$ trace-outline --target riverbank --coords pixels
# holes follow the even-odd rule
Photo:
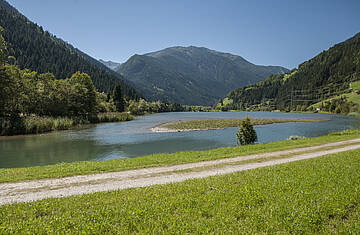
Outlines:
[[[360,138],[344,141],[325,144],[312,147],[298,148],[288,150],[243,156],[231,158],[175,165],[171,166],[156,167],[116,172],[95,174],[86,176],[77,176],[55,179],[41,180],[37,180],[22,182],[0,184],[0,205],[22,202],[29,202],[49,198],[66,197],[74,195],[123,189],[130,188],[151,186],[158,184],[164,184],[184,181],[188,179],[193,179],[226,174],[241,171],[276,165],[291,162],[320,157],[326,155],[360,149]]]
[[[66,130],[81,126],[83,125],[100,123],[115,122],[129,121],[134,119],[134,117],[128,113],[119,113],[113,112],[111,113],[100,113],[92,116],[86,117],[22,117],[24,118],[19,117],[13,120],[0,120],[2,123],[0,130],[0,134],[3,136],[22,135],[36,134],[40,134],[58,130]]]
[[[139,169],[143,178],[147,179],[145,187],[104,192],[87,191],[91,194],[59,198],[52,198],[30,203],[19,203],[1,206],[0,225],[0,233],[59,233],[63,232],[72,233],[189,233],[307,233],[325,234],[332,233],[357,234],[360,230],[360,201],[358,190],[360,186],[360,150],[351,150],[359,147],[357,139],[353,144],[349,142],[336,143],[336,149],[329,150],[330,145],[319,146],[315,149],[302,149],[289,158],[283,152],[266,160],[259,155],[259,160],[242,158],[229,160],[211,169],[202,168],[197,170],[193,169],[177,168],[169,172],[164,171],[152,172],[148,169]],[[111,190],[118,180],[125,180],[124,187],[139,187],[139,175],[128,175],[120,171],[123,175],[101,179],[97,176],[93,176],[95,181],[87,182],[88,177],[79,177],[81,182],[72,182],[70,178],[49,181],[57,186],[48,186],[44,180],[36,186],[40,190],[57,192],[66,191],[66,187],[77,187],[82,190],[95,187],[99,184]],[[18,182],[3,190],[16,190],[17,186],[26,196],[36,194],[36,190],[30,189],[32,182]],[[148,187],[160,182],[154,178],[167,180],[169,184]],[[190,179],[192,174],[207,178],[201,179]],[[173,181],[178,175],[182,176],[179,182]],[[66,182],[64,190],[61,181]],[[350,144],[344,148],[344,144]]]
[[[21,168],[14,168],[0,169],[0,183],[39,179],[56,178],[78,175],[87,175],[99,173],[121,171],[143,168],[147,167],[164,166],[189,163],[229,158],[254,154],[259,154],[296,148],[314,146],[334,142],[355,139],[360,137],[360,130],[345,130],[347,131],[338,132],[323,136],[314,138],[303,138],[295,140],[287,140],[272,142],[271,143],[221,148],[204,151],[194,151],[180,152],[168,154],[155,154],[136,158],[118,159],[106,161],[85,161],[70,163],[64,163],[52,165]]]
[[[183,121],[171,122],[165,123],[155,127],[151,128],[151,131],[156,132],[178,132],[191,131],[208,130],[223,129],[233,127],[238,127],[244,119],[213,119],[209,120],[197,120]],[[251,123],[254,125],[264,125],[277,123],[300,122],[319,122],[319,120],[301,119],[251,119]]]

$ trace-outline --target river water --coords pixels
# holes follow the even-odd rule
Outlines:
[[[0,137],[0,168],[22,167],[55,164],[62,162],[69,162],[91,160],[99,161],[120,158],[131,158],[156,153],[166,153],[190,150],[203,150],[236,145],[236,137],[237,128],[229,128],[222,130],[215,130],[169,133],[151,133],[150,128],[166,122],[185,120],[210,119],[243,118],[247,115],[251,118],[293,118],[322,120],[322,122],[314,123],[289,123],[273,124],[255,127],[258,135],[258,142],[263,143],[286,139],[292,135],[311,137],[319,136],[330,132],[353,128],[360,128],[360,120],[338,115],[302,113],[234,112],[221,112],[199,113],[191,113],[165,113],[141,116],[130,122],[110,123],[93,125],[84,129],[55,132],[39,135],[8,137]]]

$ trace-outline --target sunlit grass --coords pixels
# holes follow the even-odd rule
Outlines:
[[[355,90],[360,90],[360,81],[358,81],[350,83],[350,88],[354,89]]]
[[[283,81],[285,81],[292,77],[293,76],[299,71],[297,70],[294,71],[290,74],[285,74],[283,78]]]
[[[10,205],[0,207],[0,233],[22,234],[26,233],[41,234],[65,233],[122,234],[138,233],[143,234],[207,234],[211,233],[222,234],[359,234],[360,227],[360,150],[356,150],[297,162],[202,179],[190,180],[180,183],[91,194],[58,199],[48,199],[36,202]]]

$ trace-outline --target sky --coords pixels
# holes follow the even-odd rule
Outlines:
[[[135,54],[143,54],[174,46],[198,46],[238,55],[255,64],[266,65],[279,65],[290,69],[295,68],[301,63],[308,60],[337,43],[341,42],[353,36],[360,31],[360,0],[176,0],[63,0],[59,1],[51,0],[7,0],[11,4],[32,21],[86,53],[97,59],[109,60],[122,63]]]

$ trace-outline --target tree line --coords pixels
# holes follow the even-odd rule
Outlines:
[[[57,79],[55,75],[51,73],[40,73],[27,69],[22,69],[16,65],[8,64],[8,59],[5,41],[0,32],[0,131],[1,135],[12,134],[39,133],[39,127],[36,123],[36,119],[41,120],[47,120],[47,126],[51,120],[57,118],[62,121],[71,119],[69,126],[75,123],[81,123],[117,120],[132,120],[127,115],[115,115],[114,112],[122,112],[126,111],[136,115],[140,115],[148,113],[183,111],[186,109],[182,105],[165,103],[159,101],[155,102],[148,102],[142,99],[127,96],[123,91],[123,86],[119,83],[115,85],[112,91],[106,93],[97,91],[90,76],[86,73],[76,72],[66,79]],[[31,118],[31,126],[28,131],[23,131],[26,126],[26,122]],[[97,115],[100,113],[109,113],[109,115]],[[51,130],[52,127],[44,127],[45,130]],[[76,121],[72,120],[76,117]]]
[[[227,97],[234,102],[226,108],[244,110],[249,109],[278,110],[293,111],[301,109],[307,110],[313,104],[329,98],[349,92],[349,86],[351,82],[360,80],[360,32],[353,37],[345,41],[334,46],[328,50],[321,53],[312,59],[301,64],[295,69],[286,74],[277,75],[273,75],[253,85],[237,89],[228,93]],[[324,108],[334,112],[336,108],[333,108],[335,102],[338,107],[337,112],[349,112],[357,110],[357,106],[343,98],[333,102],[333,105],[323,105]]]

